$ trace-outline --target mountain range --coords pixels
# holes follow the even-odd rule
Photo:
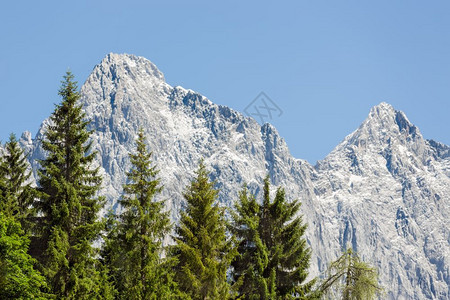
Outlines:
[[[135,149],[135,141],[138,129],[143,127],[164,189],[161,197],[165,198],[174,223],[183,207],[182,192],[193,176],[199,160],[203,158],[219,191],[218,200],[222,206],[231,207],[244,183],[260,198],[263,178],[268,174],[273,185],[285,188],[288,199],[300,199],[302,203],[301,212],[309,226],[306,234],[308,243],[312,249],[311,276],[323,276],[328,264],[339,256],[347,247],[352,247],[362,259],[378,268],[386,299],[450,299],[450,146],[431,140],[426,140],[404,114],[386,103],[381,103],[371,109],[365,121],[327,156],[315,165],[292,156],[285,141],[271,124],[261,125],[252,118],[228,107],[215,104],[195,91],[167,84],[163,75],[154,64],[145,58],[126,54],[108,54],[93,70],[81,88],[82,104],[92,130],[93,150],[98,152],[98,165],[104,178],[102,191],[108,200],[108,208],[121,209],[117,205],[130,165],[128,154]],[[49,121],[45,119],[34,138],[28,131],[21,136],[20,143],[28,154],[35,177],[38,166],[37,160],[45,156],[40,144]]]

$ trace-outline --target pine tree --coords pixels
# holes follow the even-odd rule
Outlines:
[[[45,278],[34,268],[35,261],[27,252],[29,244],[29,240],[22,229],[20,224],[12,217],[0,213],[0,299],[48,299],[50,295],[43,292],[46,288]]]
[[[239,200],[235,204],[235,210],[231,212],[232,222],[230,227],[230,231],[236,239],[237,245],[237,252],[239,253],[232,262],[232,276],[235,283],[234,286],[240,298],[247,299],[270,299],[269,284],[269,280],[261,275],[268,264],[268,250],[261,239],[259,234],[260,214],[260,206],[253,195],[248,193],[246,184],[239,194]]]
[[[176,295],[176,287],[172,279],[167,259],[163,258],[163,238],[172,230],[168,212],[164,212],[165,201],[156,201],[154,197],[162,191],[160,180],[156,178],[158,171],[151,161],[152,153],[147,151],[143,129],[138,134],[136,153],[130,155],[132,168],[128,173],[128,183],[124,185],[124,195],[120,201],[123,211],[116,222],[113,221],[107,241],[105,255],[109,265],[118,291],[119,299],[168,299]]]
[[[8,185],[6,175],[3,167],[1,167],[4,163],[4,153],[0,152],[0,213],[2,213],[7,216],[11,216],[11,206],[13,205],[11,200],[8,194]]]
[[[380,295],[382,291],[381,287],[378,283],[378,274],[375,268],[364,262],[360,258],[352,249],[348,249],[344,254],[331,264],[328,271],[329,275],[323,282],[320,287],[323,293],[329,293],[336,292],[342,300],[359,300],[374,299],[376,295]]]
[[[317,297],[313,292],[314,279],[305,283],[308,273],[311,251],[307,246],[304,236],[307,225],[303,224],[302,217],[298,215],[300,205],[299,201],[286,202],[284,189],[278,188],[274,201],[270,201],[270,187],[269,180],[267,176],[264,183],[264,196],[262,204],[258,205],[253,196],[249,201],[246,189],[241,193],[240,200],[236,206],[233,221],[232,232],[234,232],[239,242],[239,255],[233,263],[234,271],[234,281],[240,285],[239,295],[246,299],[254,299],[256,294],[261,299],[271,299],[296,297],[302,299]]]
[[[226,223],[223,211],[216,202],[218,191],[214,189],[214,182],[210,182],[206,168],[202,160],[196,173],[196,177],[191,183],[184,194],[187,206],[181,214],[180,224],[176,228],[175,244],[172,250],[172,254],[178,261],[175,267],[176,278],[182,291],[187,293],[193,299],[228,299],[230,295],[230,288],[227,279],[227,272],[235,252],[230,240],[226,236]]]
[[[5,152],[0,161],[0,210],[7,216],[14,216],[21,224],[23,229],[27,232],[29,232],[31,227],[31,221],[30,219],[34,213],[32,206],[35,196],[35,191],[31,186],[30,178],[31,174],[28,170],[29,166],[23,151],[20,147],[14,134],[11,134],[9,140],[5,145]]]
[[[92,245],[99,237],[103,225],[97,216],[104,203],[104,199],[97,196],[101,182],[101,178],[98,174],[98,168],[92,168],[96,153],[90,153],[91,145],[89,139],[91,132],[87,130],[88,122],[84,120],[85,116],[78,101],[80,97],[74,77],[71,73],[67,71],[58,94],[62,97],[62,102],[56,106],[55,110],[51,116],[42,145],[47,154],[46,158],[40,161],[41,167],[39,171],[39,184],[40,198],[37,202],[40,217],[37,228],[39,236],[32,252],[38,259],[41,265],[41,270],[46,277],[51,288],[58,298],[67,299],[98,299],[102,285],[99,271],[95,269],[97,250]]]

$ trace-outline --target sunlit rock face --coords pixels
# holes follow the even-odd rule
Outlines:
[[[192,177],[200,159],[204,158],[219,191],[220,204],[230,208],[244,182],[260,198],[263,179],[268,173],[274,186],[285,188],[289,199],[301,199],[303,219],[309,224],[307,238],[312,250],[311,272],[313,276],[323,275],[329,262],[337,258],[344,249],[351,247],[366,261],[378,268],[387,299],[448,299],[450,295],[450,230],[450,147],[435,141],[424,139],[417,127],[410,123],[405,115],[385,102],[372,108],[368,117],[357,130],[348,136],[324,159],[312,167],[307,161],[292,157],[285,142],[271,124],[260,125],[254,120],[228,107],[217,105],[196,92],[167,84],[158,68],[145,58],[124,54],[109,54],[93,70],[81,89],[82,103],[87,117],[91,122],[93,148],[98,154],[98,164],[104,178],[103,191],[108,200],[108,208],[121,209],[117,205],[130,165],[128,153],[134,150],[138,129],[143,128],[164,188],[161,197],[167,199],[167,206],[175,223],[183,206],[182,192]],[[45,155],[39,144],[48,121],[46,119],[33,140],[28,132],[19,141],[30,156],[35,177],[38,166],[36,159]]]

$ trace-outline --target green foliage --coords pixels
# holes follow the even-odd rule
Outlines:
[[[218,191],[214,189],[214,182],[210,182],[206,168],[202,160],[196,173],[196,177],[191,183],[184,194],[187,206],[181,214],[180,224],[176,228],[175,244],[172,250],[172,254],[178,261],[175,267],[176,274],[175,278],[178,282],[181,290],[186,293],[193,299],[228,299],[230,295],[230,288],[227,279],[227,271],[236,252],[232,245],[231,240],[226,238],[226,222],[224,216],[224,210],[220,208],[216,202]]]
[[[50,118],[42,145],[47,154],[46,159],[40,161],[39,180],[40,201],[36,201],[40,217],[36,227],[38,236],[34,242],[32,252],[38,259],[41,265],[41,269],[54,293],[58,298],[67,299],[98,299],[104,284],[101,279],[100,272],[95,268],[97,251],[91,244],[98,239],[103,225],[98,218],[98,214],[103,205],[104,201],[102,197],[97,197],[101,182],[101,178],[98,174],[98,169],[91,167],[97,154],[90,151],[91,145],[89,139],[91,132],[87,130],[88,121],[84,121],[85,115],[82,111],[82,107],[77,103],[80,97],[72,74],[67,71],[58,94],[62,97],[62,102],[58,104]]]
[[[120,202],[123,208],[123,213],[116,219],[115,215],[110,220],[109,234],[105,244],[104,256],[108,265],[120,299],[168,299],[177,296],[177,287],[173,280],[170,265],[171,261],[163,258],[163,239],[171,231],[171,226],[168,212],[164,212],[164,201],[156,201],[155,197],[162,189],[160,182],[156,177],[158,173],[155,166],[152,166],[151,157],[152,153],[146,150],[144,133],[141,128],[138,136],[136,154],[130,154],[132,168],[128,174],[128,183],[124,185],[124,194]]]
[[[259,232],[260,226],[260,206],[253,195],[249,195],[246,185],[239,194],[239,200],[235,205],[235,210],[231,212],[232,220],[232,226],[230,226],[230,231],[236,238],[238,243],[237,250],[239,254],[232,263],[233,270],[232,275],[235,283],[234,287],[240,297],[247,299],[266,299],[270,298],[269,289],[273,290],[271,283],[270,278],[264,278],[263,273],[267,266],[269,261],[268,252],[267,248],[261,239]]]
[[[0,212],[3,212],[7,216],[14,216],[21,224],[23,229],[29,232],[31,228],[31,219],[34,215],[34,211],[31,206],[33,203],[35,195],[35,190],[31,187],[30,178],[31,174],[28,170],[29,166],[23,151],[20,147],[14,134],[11,134],[9,140],[5,145],[5,152],[0,161]]]
[[[314,297],[312,289],[315,279],[305,283],[308,273],[311,251],[307,246],[304,236],[307,225],[303,224],[302,217],[297,215],[301,204],[297,201],[287,202],[285,198],[285,193],[283,189],[279,188],[273,201],[270,200],[270,193],[269,178],[266,177],[264,187],[264,198],[262,204],[258,204],[253,195],[249,196],[246,187],[241,191],[239,200],[232,215],[233,221],[231,231],[237,238],[239,254],[233,262],[233,278],[238,290],[238,295],[245,299],[277,299],[296,298],[305,299]]]
[[[16,221],[13,217],[8,217],[0,212],[0,299],[48,299],[49,295],[42,292],[46,287],[45,279],[38,271],[33,268],[35,261],[27,252],[29,244],[29,240],[22,229],[20,223]]]
[[[330,273],[321,285],[320,289],[325,293],[330,293],[334,291],[338,293],[340,299],[347,300],[359,300],[374,299],[376,295],[380,295],[382,289],[378,283],[378,274],[375,268],[364,262],[359,258],[360,257],[349,248],[343,255],[331,264],[328,271]]]

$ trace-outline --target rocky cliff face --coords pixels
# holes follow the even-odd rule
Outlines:
[[[292,157],[285,142],[271,124],[261,126],[254,120],[225,106],[217,105],[194,91],[168,85],[162,73],[147,59],[130,55],[109,54],[93,71],[81,89],[83,106],[94,130],[93,139],[104,179],[104,191],[111,207],[116,207],[130,165],[127,153],[134,150],[138,128],[144,128],[165,188],[162,197],[166,198],[175,221],[183,204],[182,192],[192,177],[200,159],[204,158],[220,191],[219,200],[222,205],[230,207],[243,183],[247,183],[252,191],[259,194],[265,174],[269,174],[274,185],[285,187],[288,197],[302,199],[302,212],[309,225],[307,236],[313,251],[312,274],[318,275],[324,272],[328,263],[338,257],[343,249],[351,246],[368,262],[378,267],[381,281],[389,299],[448,299],[450,295],[450,229],[450,147],[434,141],[425,141],[417,127],[411,124],[403,113],[384,103],[372,108],[368,117],[358,129],[347,137],[323,160],[313,167],[305,161]],[[39,142],[47,124],[45,120],[34,141],[29,134],[23,134],[21,145],[30,152],[34,170],[38,167],[34,159],[44,157]]]
[[[337,238],[339,245],[350,245],[360,253],[363,258],[378,265],[380,274],[388,293],[392,298],[419,299],[448,298],[449,282],[449,196],[448,157],[445,151],[446,146],[424,140],[418,128],[411,124],[403,113],[395,110],[388,104],[383,103],[371,109],[369,116],[357,130],[350,135],[316,166],[319,179],[314,182],[317,197],[325,208],[324,220],[329,220],[328,225],[334,232],[333,236]]]

